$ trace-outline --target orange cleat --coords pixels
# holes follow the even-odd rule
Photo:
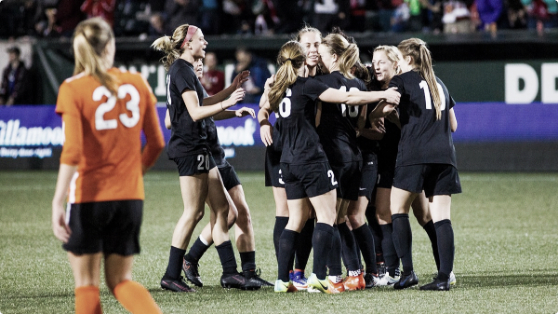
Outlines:
[[[329,284],[329,290],[331,294],[335,294],[343,292],[346,290],[343,281],[337,282],[339,283],[334,283],[330,280],[328,278]]]
[[[363,285],[361,282],[361,275],[357,276],[348,276],[344,279],[343,283],[345,290],[349,291],[362,290],[365,288],[365,282]],[[362,278],[363,283],[364,282],[364,278]]]

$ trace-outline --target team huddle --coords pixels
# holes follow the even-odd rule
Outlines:
[[[450,217],[451,195],[461,192],[451,132],[457,129],[453,100],[443,82],[434,75],[430,53],[423,41],[415,38],[402,41],[398,46],[379,46],[374,50],[372,67],[361,65],[356,42],[337,29],[324,37],[316,28],[304,27],[293,41],[286,42],[278,53],[278,72],[267,80],[257,116],[262,140],[267,146],[265,160],[266,186],[272,186],[276,207],[276,219],[273,234],[278,267],[277,279],[273,284],[261,278],[256,262],[255,238],[249,210],[240,181],[219,143],[214,120],[257,114],[249,108],[226,110],[244,98],[242,86],[249,74],[245,71],[238,74],[230,86],[213,96],[208,96],[200,82],[207,43],[200,28],[186,24],[178,27],[172,35],[158,38],[151,47],[166,54],[162,60],[167,70],[167,112],[165,123],[172,133],[166,151],[177,166],[184,210],[172,234],[168,263],[160,283],[163,289],[179,292],[194,292],[186,280],[198,287],[204,286],[197,263],[214,242],[223,270],[220,283],[224,288],[254,290],[273,285],[276,293],[302,291],[330,293],[392,285],[397,290],[418,285],[412,261],[412,237],[408,214],[411,207],[415,216],[430,238],[438,271],[432,282],[421,286],[420,290],[449,290],[456,278],[453,274],[454,238]],[[114,36],[108,24],[100,19],[88,19],[76,28],[73,45],[76,58],[74,76],[62,83],[56,109],[64,121],[66,137],[53,205],[53,231],[63,243],[75,275],[76,312],[102,313],[99,295],[100,260],[104,257],[107,286],[122,305],[132,313],[161,313],[144,286],[131,280],[133,255],[139,253],[139,236],[144,196],[142,175],[154,163],[164,146],[154,107],[156,97],[141,76],[112,69],[114,58]],[[203,216],[206,203],[210,209],[210,221],[187,251],[194,229]],[[238,271],[229,231],[234,225],[242,272]],[[143,150],[138,149],[141,130],[146,135],[147,143]],[[306,278],[306,266],[313,251],[313,268]],[[268,120],[273,113],[277,117],[274,125]],[[62,205],[67,197],[68,211]],[[343,277],[342,263],[348,272]]]

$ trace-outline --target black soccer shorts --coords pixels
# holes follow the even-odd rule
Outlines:
[[[117,254],[127,256],[140,253],[139,237],[142,220],[143,206],[143,200],[124,200],[120,201],[94,202],[75,204],[71,204],[68,212],[69,226],[72,232],[67,243],[63,245],[64,249],[77,255],[86,254],[92,254],[102,252],[106,255],[111,254]]]
[[[449,164],[419,164],[407,166],[396,167],[393,186],[414,193],[420,193],[424,189],[426,197],[437,195],[448,195],[457,194],[462,192],[459,176],[456,168]]]
[[[210,170],[216,166],[216,164],[211,154],[206,152],[202,153],[189,155],[182,157],[178,157],[173,159],[177,165],[179,174],[181,176],[191,176],[204,173],[209,173]]]
[[[283,179],[280,160],[281,158],[281,151],[278,151],[270,147],[266,147],[265,166],[265,186],[268,186],[284,188],[285,187],[285,183]]]
[[[281,167],[285,184],[287,199],[298,199],[319,196],[337,188],[338,184],[335,176],[330,167],[328,162],[321,162],[317,163],[300,165],[293,165],[285,163],[281,163]]]
[[[377,181],[378,173],[377,156],[374,154],[369,154],[366,156],[363,155],[363,165],[361,173],[361,179],[358,196],[365,196],[370,201],[375,186]]]
[[[222,178],[224,187],[228,191],[234,187],[240,185],[241,185],[240,181],[235,171],[233,166],[228,163],[228,161],[225,161],[223,165],[218,166],[218,169]]]
[[[361,175],[362,161],[355,161],[351,162],[348,162],[336,165],[331,163],[331,167],[339,183],[337,190],[337,198],[356,201],[359,195],[359,188],[361,180]]]

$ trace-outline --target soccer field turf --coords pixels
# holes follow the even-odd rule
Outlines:
[[[180,294],[160,290],[159,281],[166,268],[171,237],[175,224],[183,211],[177,174],[173,172],[149,172],[145,178],[146,197],[141,238],[142,251],[135,261],[133,278],[148,288],[164,313],[282,313],[286,312],[333,313],[552,313],[558,312],[558,207],[558,174],[498,173],[461,173],[464,194],[453,196],[452,215],[456,246],[454,270],[458,284],[448,292],[425,292],[415,289],[396,291],[391,288],[379,288],[336,295],[311,294],[303,292],[291,294],[275,294],[272,287],[253,292],[222,289],[219,285],[221,269],[216,251],[210,248],[200,263],[200,273],[206,286],[191,294]],[[73,313],[73,279],[65,253],[51,231],[51,202],[56,180],[56,172],[0,172],[0,313]],[[264,279],[274,282],[277,272],[272,236],[274,221],[274,203],[271,189],[264,187],[263,173],[239,173],[253,217],[256,240],[256,258]],[[414,265],[421,284],[429,282],[436,269],[427,235],[412,216]],[[101,287],[101,300],[104,313],[127,313],[112,296],[103,283]],[[193,240],[208,220],[208,213],[194,233]],[[305,274],[311,273],[312,258]]]

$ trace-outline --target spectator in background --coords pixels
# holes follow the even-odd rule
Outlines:
[[[54,32],[51,33],[52,36],[59,35],[65,37],[71,37],[73,33],[79,22],[85,19],[85,16],[81,10],[81,2],[73,0],[60,0],[57,5],[57,8],[55,14],[55,25],[53,28]]]
[[[28,71],[23,63],[20,59],[20,49],[15,46],[8,49],[9,59],[9,63],[2,73],[2,81],[0,87],[0,105],[11,106],[15,104],[29,104],[32,103],[31,92],[28,88]]]
[[[476,0],[476,5],[480,20],[481,20],[481,27],[490,32],[492,36],[495,36],[497,31],[497,23],[500,17],[503,10],[503,0]]]
[[[402,2],[399,0],[377,0],[378,7],[379,31],[383,32],[387,32],[391,31],[392,27],[392,17],[394,14],[394,9]],[[395,6],[394,4],[395,1]]]
[[[81,11],[85,13],[88,18],[96,17],[100,17],[104,19],[112,27],[114,27],[114,15],[116,0],[85,0],[81,6]]]
[[[275,32],[275,28],[279,23],[279,21],[275,7],[271,0],[256,0],[255,4],[252,9],[253,13],[256,15],[254,26],[254,35],[271,35]]]
[[[164,36],[168,33],[170,33],[165,26],[165,22],[163,17],[161,13],[157,12],[156,12],[151,15],[149,20],[150,22],[149,32],[149,36],[155,37],[158,38]]]
[[[536,29],[539,34],[542,34],[544,28],[550,28],[558,26],[557,20],[558,6],[556,0],[520,0],[527,9],[528,15],[528,20],[527,24],[529,29]]]
[[[166,0],[165,5],[165,10],[167,17],[167,21],[168,29],[174,30],[179,26],[186,23],[190,25],[199,25],[198,21],[199,19],[199,8],[202,0]]]
[[[221,10],[220,5],[221,1],[215,0],[202,0],[202,3],[200,15],[200,26],[204,31],[204,35],[216,35],[220,33],[221,29],[220,25],[221,15]]]
[[[323,33],[328,33],[335,25],[341,29],[345,29],[349,24],[350,4],[348,0],[316,0],[314,4],[314,9],[313,26]]]
[[[224,72],[218,69],[217,66],[218,61],[216,55],[211,52],[207,52],[205,58],[205,62],[206,70],[203,74],[201,81],[202,84],[209,96],[212,96],[224,89],[225,83]]]
[[[520,0],[506,0],[507,16],[507,27],[511,29],[525,29],[527,26],[527,11],[525,7]]]
[[[397,1],[399,2],[395,8],[391,20],[391,30],[397,33],[404,32],[408,30],[410,17],[410,9],[408,3],[404,1]],[[395,4],[395,0],[391,2]]]
[[[267,67],[267,62],[263,59],[258,57],[252,53],[245,47],[239,47],[236,51],[236,58],[235,69],[231,77],[236,77],[237,74],[245,70],[251,71],[247,81],[242,86],[245,91],[245,97],[242,103],[258,103],[263,92],[266,79],[272,75]]]
[[[287,33],[288,34],[296,32],[301,28],[304,23],[304,7],[303,5],[304,1],[292,0],[275,1],[277,14],[279,20],[279,24],[276,28],[276,33],[281,34]]]
[[[450,33],[454,34],[461,33],[469,33],[475,30],[473,25],[472,25],[470,16],[471,16],[470,12],[466,5],[463,1],[451,0],[444,3],[444,13],[442,19],[444,26],[444,33]]]

